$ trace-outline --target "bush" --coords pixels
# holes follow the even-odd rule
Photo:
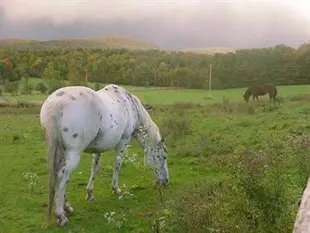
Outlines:
[[[226,184],[219,181],[218,182],[207,184],[203,182],[185,187],[176,193],[174,198],[170,203],[170,208],[173,213],[173,223],[176,227],[175,232],[187,232],[191,233],[214,232],[225,232],[229,233],[234,232],[250,232],[246,224],[246,219],[238,214],[238,210],[234,207],[238,204],[233,201],[238,201],[234,196],[236,195],[236,191],[234,191],[232,186]]]
[[[58,89],[64,86],[62,82],[62,81],[54,79],[50,80],[48,82],[49,89],[48,90],[48,94],[50,94],[57,90]]]
[[[36,84],[35,89],[35,90],[40,92],[41,94],[45,94],[48,89],[48,88],[44,83],[40,82]]]
[[[101,85],[98,83],[97,82],[94,86],[94,90],[97,91],[101,89]]]
[[[33,85],[28,83],[28,85],[26,84],[22,86],[21,90],[21,94],[32,94],[33,89],[34,89]]]
[[[6,82],[4,85],[4,92],[5,92],[9,93],[13,95],[18,93],[18,82]]]

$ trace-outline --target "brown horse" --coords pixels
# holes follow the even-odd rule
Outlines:
[[[243,96],[244,100],[248,103],[251,95],[253,96],[253,100],[255,100],[255,97],[258,102],[259,102],[258,96],[263,96],[268,93],[269,95],[269,99],[275,101],[276,101],[277,91],[277,90],[276,86],[269,84],[266,84],[262,85],[258,85],[250,87],[246,90]]]

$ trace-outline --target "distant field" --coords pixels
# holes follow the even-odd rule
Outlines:
[[[189,102],[212,103],[222,101],[224,97],[232,101],[239,101],[243,99],[242,95],[247,88],[241,88],[222,90],[213,90],[209,94],[207,90],[192,90],[184,89],[176,91],[172,89],[165,90],[143,87],[139,87],[129,86],[123,85],[127,90],[136,95],[145,103],[154,104],[170,104],[178,102]],[[278,86],[278,96],[285,97],[295,95],[310,94],[310,85],[295,85],[293,86]],[[17,100],[38,101],[42,102],[46,99],[47,95],[34,94],[30,95],[26,95],[10,96],[8,94],[4,96],[9,100]],[[263,99],[269,99],[268,95],[258,98]],[[31,82],[37,82],[36,80]]]

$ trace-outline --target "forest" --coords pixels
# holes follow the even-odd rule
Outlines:
[[[62,86],[65,81],[73,85],[84,85],[90,82],[123,84],[139,86],[150,86],[199,89],[208,88],[210,65],[212,65],[212,89],[220,89],[240,87],[263,83],[272,83],[276,85],[289,85],[310,84],[310,43],[301,44],[297,49],[284,45],[265,48],[239,49],[234,52],[224,53],[217,53],[212,55],[183,52],[174,52],[155,49],[145,50],[129,50],[121,48],[97,49],[80,48],[76,49],[63,49],[35,50],[4,48],[0,49],[0,84],[14,83],[24,78],[35,77],[45,80],[53,89]]]

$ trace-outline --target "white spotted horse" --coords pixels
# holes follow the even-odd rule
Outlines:
[[[41,124],[48,146],[49,199],[48,203],[46,225],[52,214],[52,207],[55,199],[55,214],[57,218],[57,225],[62,226],[68,222],[67,216],[73,212],[73,208],[69,204],[65,190],[70,174],[78,165],[83,152],[93,154],[91,173],[86,189],[87,191],[86,200],[94,200],[94,194],[93,190],[95,177],[99,170],[99,165],[101,157],[101,153],[110,150],[115,150],[115,159],[113,176],[112,181],[112,189],[115,194],[119,194],[121,191],[118,185],[119,171],[120,173],[122,154],[130,142],[132,137],[136,138],[139,142],[144,150],[144,158],[146,165],[154,168],[158,184],[163,185],[168,185],[167,151],[164,140],[162,138],[158,128],[138,98],[128,92],[123,88],[117,85],[110,84],[99,90],[95,91],[87,87],[79,86],[70,86],[61,88],[52,93],[43,104],[41,109],[40,116]]]

